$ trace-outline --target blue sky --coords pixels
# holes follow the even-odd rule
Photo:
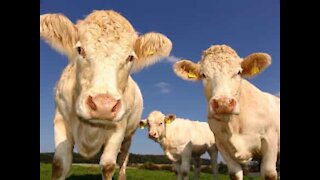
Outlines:
[[[73,22],[83,18],[94,10],[103,9],[112,9],[119,12],[129,20],[138,32],[143,33],[154,31],[160,32],[168,36],[173,43],[172,57],[132,75],[139,85],[144,98],[144,109],[142,118],[146,117],[149,112],[156,109],[166,113],[174,113],[179,117],[189,118],[195,120],[206,121],[207,112],[202,83],[194,83],[181,80],[172,71],[172,61],[182,58],[190,59],[196,62],[200,59],[202,51],[214,44],[227,44],[234,48],[240,56],[244,57],[254,52],[266,52],[272,56],[272,65],[260,75],[249,81],[262,90],[273,94],[280,93],[280,0],[274,0],[200,0],[179,1],[165,0],[150,0],[146,1],[140,0],[121,1],[97,0],[84,1],[74,0],[63,1],[47,0],[40,3],[40,14],[49,13],[63,13]],[[40,40],[40,152],[54,152],[53,124],[54,108],[54,86],[67,62],[66,57],[59,54],[49,47],[44,41]],[[147,131],[138,129],[133,140],[131,148],[131,153],[148,154],[163,154],[160,146],[147,138]]]

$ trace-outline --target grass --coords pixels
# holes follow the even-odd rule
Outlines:
[[[174,180],[177,178],[176,177],[174,173],[169,171],[155,170],[147,170],[128,167],[127,170],[127,180],[150,180],[148,179],[155,180]],[[66,179],[69,180],[102,180],[102,178],[100,172],[100,168],[97,166],[92,166],[72,165],[72,170],[71,168],[70,176]],[[40,180],[51,180],[51,164],[44,163],[40,163]],[[200,179],[203,180],[212,180],[212,175],[207,173],[201,173],[200,175]],[[219,174],[219,180],[229,180],[229,177],[227,175],[223,175]],[[245,177],[244,180],[259,180],[262,178],[256,177]],[[117,179],[118,175],[118,168],[113,178]],[[189,177],[193,180],[193,173],[191,172]]]

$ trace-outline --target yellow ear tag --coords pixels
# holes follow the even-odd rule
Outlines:
[[[251,70],[251,75],[255,75],[256,74],[260,72],[258,71],[260,71],[258,67],[254,66]]]
[[[140,125],[140,129],[142,129],[142,131],[145,127],[145,125],[142,125],[141,127]]]
[[[167,119],[165,120],[166,124],[169,124],[173,121],[171,119]]]
[[[188,78],[197,78],[197,75],[191,72],[188,73]]]
[[[154,51],[150,51],[146,54],[149,55],[153,55],[155,52]]]

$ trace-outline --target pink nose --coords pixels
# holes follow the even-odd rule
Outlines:
[[[92,118],[95,119],[101,119],[112,120],[116,115],[119,111],[121,107],[121,103],[120,100],[116,100],[110,96],[106,94],[99,94],[93,97],[91,96],[88,96],[86,102],[88,111],[89,111]]]
[[[149,132],[149,136],[152,137],[156,137],[157,133],[155,132]]]
[[[214,111],[218,114],[231,114],[234,110],[236,106],[236,100],[233,98],[221,97],[223,98],[217,98],[219,99],[214,98],[212,99],[211,106]]]

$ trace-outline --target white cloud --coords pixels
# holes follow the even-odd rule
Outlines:
[[[166,56],[165,61],[170,63],[174,63],[182,59],[182,58],[177,57],[173,55],[167,57]]]
[[[280,97],[280,91],[276,93],[273,95]]]
[[[160,89],[160,92],[164,94],[169,94],[170,92],[169,84],[164,82],[158,82],[160,83],[156,83],[154,86]]]

